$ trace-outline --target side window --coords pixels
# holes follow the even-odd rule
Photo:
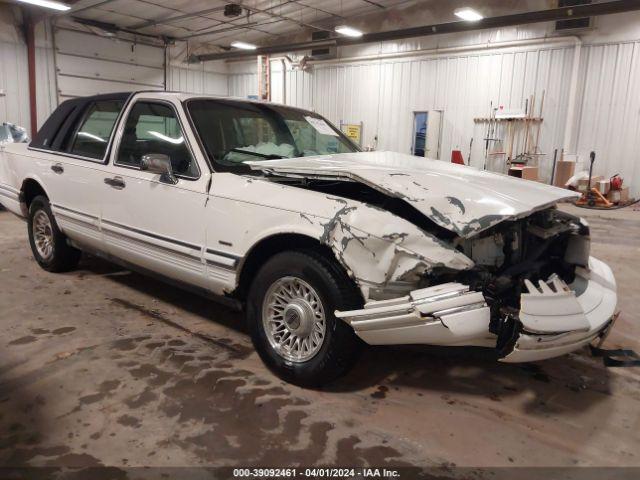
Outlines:
[[[198,177],[199,173],[196,161],[192,156],[186,144],[182,130],[173,108],[164,104],[149,102],[137,102],[131,110],[126,122],[117,157],[115,164],[132,167],[140,167],[143,156],[149,154],[164,154],[170,158],[174,174],[190,178]]]
[[[72,141],[68,153],[102,160],[106,152],[110,137],[119,114],[123,107],[123,102],[116,100],[111,100],[107,101],[99,101],[92,104],[89,108],[83,122]]]

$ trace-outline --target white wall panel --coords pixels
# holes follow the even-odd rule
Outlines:
[[[632,186],[633,193],[637,196],[640,191],[640,104],[640,42],[624,42],[614,44],[596,45],[584,47],[582,51],[581,82],[578,97],[580,104],[575,143],[577,152],[587,165],[590,151],[595,151],[597,155],[594,171],[596,174],[611,175],[618,173],[625,178],[625,184]]]
[[[241,73],[239,74],[230,74],[228,80],[228,89],[229,95],[233,97],[246,98],[251,95],[258,95],[258,78],[257,73]]]
[[[0,40],[0,92],[0,122],[6,121],[18,124],[28,129],[30,125],[28,79],[27,52],[26,45],[22,42],[15,42]]]
[[[378,148],[408,152],[411,145],[413,111],[443,109],[442,158],[447,161],[452,149],[461,149],[466,160],[470,141],[473,136],[472,166],[483,167],[486,126],[473,124],[473,117],[488,116],[490,102],[509,108],[522,108],[531,94],[536,96],[536,115],[545,90],[543,121],[540,127],[540,151],[547,153],[539,162],[541,180],[548,181],[551,174],[554,148],[562,149],[567,118],[574,52],[574,46],[543,45],[506,49],[485,49],[488,42],[539,38],[550,33],[548,24],[493,30],[342,48],[342,57],[370,57],[316,65],[305,71],[289,68],[286,74],[286,103],[317,111],[336,123],[342,120],[364,123],[364,145],[373,144],[377,135]],[[586,166],[590,150],[597,151],[596,174],[609,175],[620,172],[636,197],[640,194],[640,60],[640,12],[596,18],[597,29],[584,34],[579,67],[573,134],[567,153],[576,153]],[[245,62],[232,68],[229,80],[230,95],[244,96],[257,93],[257,79],[254,62]],[[455,54],[428,54],[376,60],[375,55],[411,51],[417,48],[478,45],[481,50]],[[280,101],[283,77],[278,73],[272,76],[272,99]],[[488,165],[494,170],[504,170],[504,161],[498,156]],[[522,149],[522,138],[513,145],[516,152]]]
[[[0,36],[0,92],[0,122],[6,121],[19,124],[30,131],[29,95],[29,82],[27,52],[26,45],[18,30],[12,27],[8,29],[6,25],[0,25],[4,30]],[[42,124],[57,105],[55,89],[55,74],[50,25],[46,22],[41,22],[36,29],[36,98],[38,127]]]
[[[59,94],[61,100],[77,96],[126,91],[164,89],[164,48],[111,38],[106,38],[91,34],[63,29],[56,29],[56,56]]]
[[[38,23],[35,34],[36,38],[36,87],[37,123],[39,128],[43,124],[58,104],[56,88],[56,78],[55,61],[53,47],[53,30],[49,21]]]
[[[307,94],[299,95],[300,82],[290,81],[288,85],[288,103],[314,109],[336,123],[342,120],[364,122],[364,145],[372,144],[377,134],[379,149],[409,152],[411,147],[413,112],[424,110],[443,110],[442,143],[442,159],[448,159],[452,149],[461,149],[466,159],[471,138],[475,138],[471,164],[482,167],[484,160],[484,146],[485,126],[473,124],[473,117],[488,116],[490,102],[509,108],[524,108],[525,99],[534,93],[539,103],[543,89],[546,93],[544,109],[545,120],[540,137],[542,151],[550,152],[562,143],[573,51],[572,47],[557,48],[538,48],[516,51],[491,51],[475,54],[406,58],[343,64],[316,65],[312,72],[291,72],[290,77],[311,76],[314,86],[303,88]],[[549,175],[551,156],[541,162],[542,177]],[[502,166],[496,164],[493,168],[500,170]]]
[[[227,75],[222,73],[211,72],[200,69],[195,69],[173,66],[171,66],[168,72],[167,85],[168,90],[192,93],[206,94],[224,96],[228,96],[228,88]]]

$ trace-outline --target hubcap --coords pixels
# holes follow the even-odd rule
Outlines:
[[[272,284],[265,296],[262,315],[264,330],[271,346],[281,357],[292,362],[304,362],[309,360],[317,354],[323,343],[326,332],[326,321],[324,309],[317,292],[306,282],[296,277],[283,277]]]
[[[49,260],[53,254],[53,229],[48,215],[44,211],[40,210],[34,215],[33,222],[33,232],[36,249],[41,258],[45,260]]]

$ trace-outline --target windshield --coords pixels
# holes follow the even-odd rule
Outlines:
[[[188,101],[187,106],[197,131],[212,162],[226,170],[249,170],[243,162],[352,152],[359,151],[357,147],[338,130],[317,114],[301,110],[265,104],[226,100],[198,99]]]

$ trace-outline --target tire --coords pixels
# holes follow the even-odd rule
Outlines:
[[[334,310],[348,310],[362,308],[362,298],[354,283],[338,265],[315,251],[290,251],[277,254],[267,261],[257,274],[251,286],[247,300],[247,321],[253,344],[265,364],[281,378],[291,383],[306,387],[318,387],[329,383],[347,371],[355,362],[363,344],[349,325],[334,316]],[[295,323],[296,314],[306,310],[314,304],[313,298],[317,298],[321,307],[314,307],[324,312],[324,333],[319,346],[315,345],[315,353],[307,351],[302,358],[292,358],[292,352],[278,349],[273,343],[278,334],[268,332],[264,319],[277,310],[265,306],[266,298],[277,298],[270,293],[288,285],[306,292],[311,300],[305,305],[298,292],[298,298],[284,300],[286,307],[281,311],[279,329],[289,330],[288,326],[283,325],[285,319],[293,318]],[[301,320],[297,328],[302,329],[300,339],[308,331]],[[317,319],[317,316],[302,314],[296,319]],[[308,351],[315,342],[310,337],[306,337]],[[294,306],[299,301],[304,308]],[[323,329],[320,324],[313,328]]]
[[[80,260],[81,252],[67,244],[67,238],[59,229],[56,223],[50,207],[49,200],[44,196],[37,196],[31,203],[29,210],[28,227],[29,241],[33,255],[40,267],[49,272],[64,272],[74,269]],[[44,231],[45,237],[48,237],[48,241],[42,244],[42,236],[39,237],[38,229]]]

